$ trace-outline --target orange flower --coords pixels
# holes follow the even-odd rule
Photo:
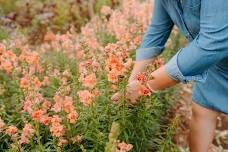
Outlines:
[[[5,133],[6,131],[6,135],[7,134],[11,136],[17,133],[17,128],[14,126],[10,126],[6,129]]]
[[[123,75],[123,74],[125,70],[125,66],[123,64],[119,63],[119,65],[118,63],[114,69],[117,73],[119,75]]]
[[[22,78],[20,82],[20,87],[23,88],[28,88],[29,86],[29,78],[30,77],[26,76]]]
[[[151,94],[150,90],[146,87],[143,85],[141,85],[138,91],[139,93],[140,94],[144,96],[150,96]]]
[[[141,42],[142,36],[140,35],[136,37],[135,37],[134,41],[135,45],[139,45]]]
[[[73,111],[73,104],[72,97],[66,96],[64,101],[63,102],[63,110],[67,113],[71,113],[69,112]]]
[[[50,32],[49,32],[47,33],[46,33],[44,37],[44,41],[55,41],[56,39],[56,37],[54,33]]]
[[[44,112],[43,110],[36,110],[38,111],[34,111],[32,114],[32,120],[34,120],[39,121],[42,116],[43,116]]]
[[[142,83],[146,82],[147,78],[146,73],[145,72],[141,72],[137,74],[135,79],[141,82]]]
[[[108,58],[106,62],[106,66],[110,68],[115,68],[118,63],[119,65],[119,60],[116,56],[112,56]]]
[[[39,56],[38,52],[32,51],[34,52],[30,52],[30,54],[26,56],[26,62],[27,62],[32,65],[37,66],[39,63]]]
[[[75,123],[78,117],[78,113],[75,111],[70,112],[67,116],[67,117],[70,121],[70,123]]]
[[[4,70],[8,73],[11,73],[13,69],[13,66],[11,62],[7,60],[3,61],[1,65]]]
[[[97,88],[95,89],[94,89],[92,93],[93,93],[94,96],[100,96],[101,94],[101,93]]]
[[[111,86],[111,90],[114,91],[116,91],[118,89],[117,85],[112,84]]]
[[[115,73],[117,72],[111,71],[108,73],[108,81],[112,82],[113,83],[119,82],[118,81],[118,75]]]
[[[40,119],[40,123],[44,124],[46,127],[49,123],[50,119],[48,116],[42,116]]]
[[[34,84],[36,89],[39,89],[40,88],[42,84],[41,83],[37,77],[35,77],[34,80]]]

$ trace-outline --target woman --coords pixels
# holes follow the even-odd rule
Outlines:
[[[137,93],[138,81],[134,80],[135,75],[139,72],[144,71],[147,64],[153,61],[155,57],[161,54],[172,29],[175,24],[184,35],[186,36],[189,41],[189,45],[179,50],[173,58],[166,64],[152,73],[153,79],[147,82],[147,86],[153,91],[159,90],[173,86],[179,82],[186,83],[190,81],[195,81],[193,92],[192,114],[190,130],[190,148],[191,152],[207,152],[213,139],[217,116],[221,113],[228,114],[228,16],[228,5],[227,0],[155,0],[152,20],[147,29],[140,46],[136,51],[136,61],[133,70],[129,79],[129,83],[127,89],[127,97],[133,102],[137,101],[140,95]],[[112,100],[117,100],[121,93],[117,93],[112,98]]]

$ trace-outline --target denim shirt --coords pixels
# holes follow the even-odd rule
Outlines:
[[[185,83],[192,81],[196,81],[205,82],[207,76],[208,70],[212,65],[216,65],[223,69],[228,74],[228,12],[228,4],[227,0],[155,0],[152,18],[143,37],[140,47],[136,49],[136,61],[148,59],[155,57],[162,53],[165,47],[165,44],[169,36],[174,25],[176,25],[189,41],[189,44],[185,47],[180,49],[165,66],[166,73],[173,79]]]

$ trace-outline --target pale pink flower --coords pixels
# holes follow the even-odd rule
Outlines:
[[[51,105],[51,102],[45,99],[46,100],[42,103],[42,107],[45,111],[46,110],[50,109]]]
[[[71,138],[72,142],[75,143],[80,143],[82,141],[82,137],[79,135],[76,136]]]
[[[63,125],[60,124],[60,123],[56,123],[52,125],[51,124],[50,131],[54,137],[59,137],[63,136],[63,135],[65,132]]]
[[[123,142],[122,143],[118,143],[118,145],[119,151],[116,152],[126,152],[130,151],[133,147],[133,145],[132,144],[128,144]]]
[[[29,138],[31,138],[35,132],[35,131],[32,126],[31,124],[26,124],[24,128],[23,129],[22,136],[21,134],[21,139],[19,141],[20,144],[28,144],[29,142]]]
[[[53,111],[56,112],[60,112],[62,108],[62,98],[60,96],[56,95],[53,97],[53,98],[55,102],[54,106],[52,108]]]
[[[101,9],[101,13],[104,15],[108,15],[112,13],[112,10],[109,6],[103,5]]]
[[[57,147],[63,147],[61,146],[68,143],[69,142],[65,139],[60,139],[57,145],[59,146]]]
[[[84,86],[92,89],[96,84],[96,80],[97,82],[96,77],[96,75],[97,74],[93,73],[86,76],[86,77],[82,79],[82,85]]]
[[[87,90],[80,90],[82,91],[78,91],[77,94],[79,96],[80,100],[85,106],[89,106],[92,102],[92,100],[94,96],[94,95]]]
[[[84,51],[82,50],[78,51],[77,51],[76,55],[76,59],[80,60],[81,59],[84,57]]]
[[[55,124],[58,123],[56,124],[61,123],[62,120],[63,119],[58,116],[60,115],[53,115],[51,118],[51,123],[53,124]]]
[[[45,87],[46,86],[50,84],[49,79],[49,77],[48,76],[44,76],[42,83]]]

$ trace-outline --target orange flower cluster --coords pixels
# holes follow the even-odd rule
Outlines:
[[[18,130],[17,127],[16,127],[12,125],[8,127],[5,131],[5,133],[11,136],[15,135],[16,134]]]
[[[135,78],[135,80],[138,80],[141,84],[139,88],[138,93],[143,96],[150,96],[151,94],[150,88],[149,90],[145,85],[145,83],[148,79],[147,80],[147,76],[145,72],[141,72],[137,74]]]
[[[58,115],[54,115],[53,117],[52,115],[51,122],[50,132],[51,132],[53,137],[59,137],[63,136],[65,132],[64,127],[61,123],[62,121],[62,117],[61,119]]]

